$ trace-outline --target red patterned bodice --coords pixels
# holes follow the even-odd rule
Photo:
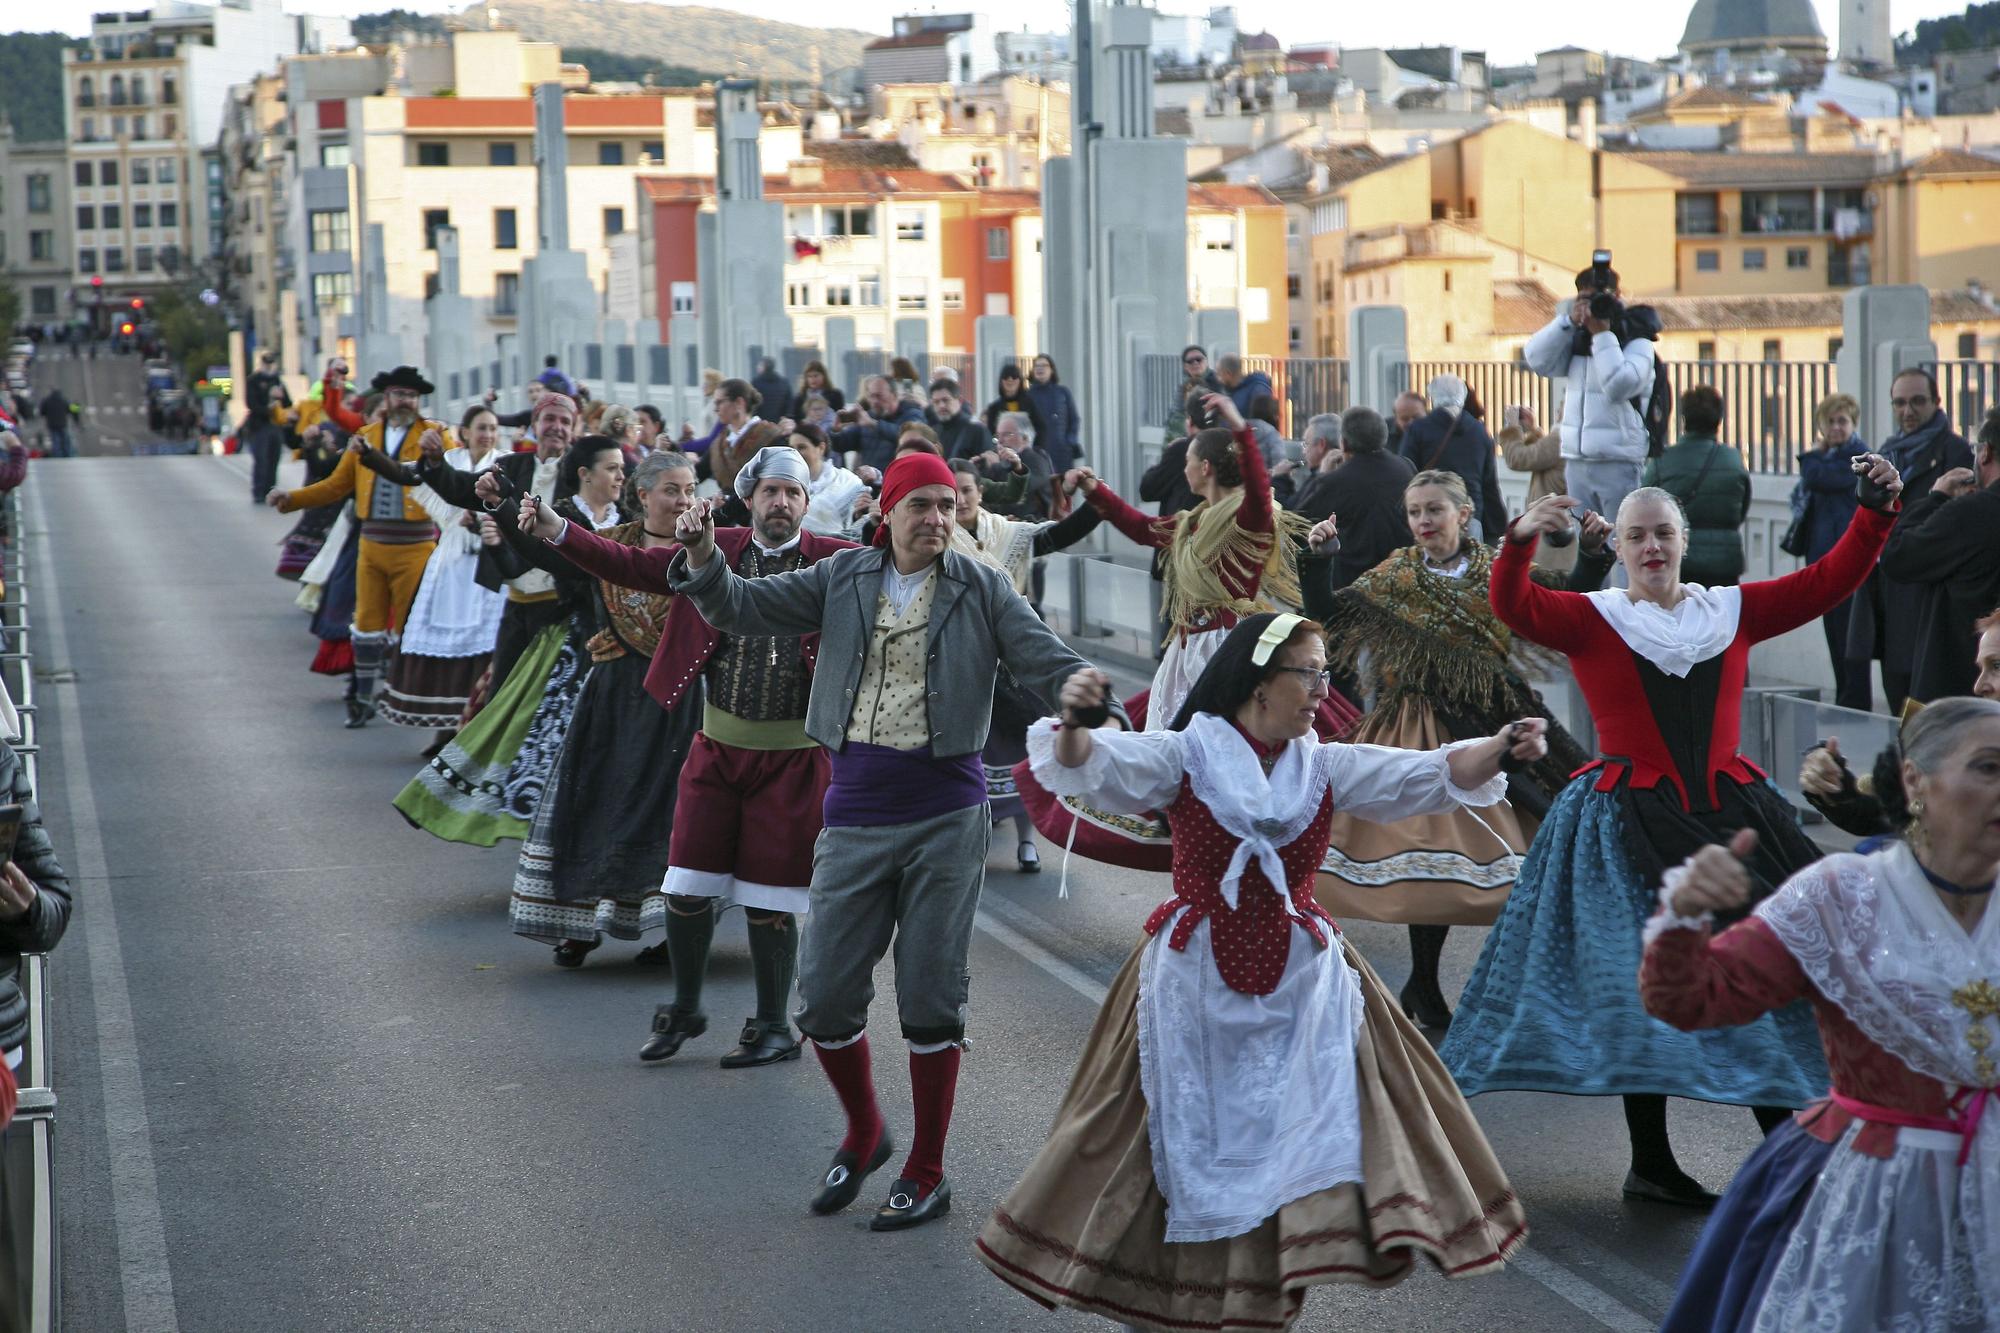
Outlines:
[[[1283,975],[1291,946],[1291,927],[1296,922],[1324,949],[1339,927],[1314,899],[1315,875],[1326,853],[1334,805],[1331,787],[1324,793],[1317,813],[1298,838],[1278,849],[1288,882],[1284,892],[1273,886],[1254,858],[1242,873],[1235,910],[1229,908],[1221,892],[1221,880],[1241,840],[1221,827],[1206,804],[1194,794],[1190,780],[1183,775],[1179,794],[1165,811],[1172,833],[1174,897],[1156,907],[1144,926],[1149,935],[1157,934],[1178,909],[1184,908],[1167,939],[1168,947],[1183,951],[1197,925],[1206,919],[1218,973],[1232,990],[1251,995],[1271,994]]]

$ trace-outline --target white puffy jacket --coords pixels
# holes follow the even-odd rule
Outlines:
[[[1606,331],[1592,337],[1590,356],[1573,355],[1575,326],[1565,310],[1528,341],[1523,355],[1530,368],[1550,379],[1566,381],[1560,425],[1561,455],[1568,460],[1643,462],[1648,455],[1648,440],[1643,417],[1632,401],[1650,396],[1654,375],[1654,348],[1651,340],[1636,338],[1621,348],[1614,333]]]

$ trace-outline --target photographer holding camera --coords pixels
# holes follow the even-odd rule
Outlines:
[[[1560,445],[1568,491],[1584,508],[1606,515],[1615,514],[1626,493],[1637,487],[1652,445],[1647,416],[1654,395],[1655,357],[1653,342],[1660,330],[1659,318],[1649,306],[1624,307],[1619,298],[1619,281],[1608,250],[1595,251],[1592,265],[1577,275],[1575,301],[1527,343],[1523,358],[1539,375],[1566,382],[1560,425]]]

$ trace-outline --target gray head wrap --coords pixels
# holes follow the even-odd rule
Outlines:
[[[751,498],[760,479],[775,477],[794,481],[804,490],[809,490],[810,474],[803,458],[794,447],[787,445],[764,446],[738,473],[734,481],[734,488],[738,496],[746,501]]]

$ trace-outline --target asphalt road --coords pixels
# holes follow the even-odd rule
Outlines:
[[[841,1131],[837,1104],[810,1059],[765,1070],[722,1071],[713,1064],[752,994],[739,917],[723,922],[710,990],[711,1034],[660,1067],[634,1059],[663,980],[630,964],[634,946],[612,941],[572,973],[506,928],[513,850],[452,847],[406,827],[388,800],[417,767],[423,736],[384,725],[344,732],[337,686],[306,671],[315,644],[272,567],[288,520],[249,504],[243,459],[143,457],[37,464],[25,495],[34,555],[45,813],[65,860],[81,874],[79,915],[53,964],[63,1291],[67,1326],[87,1330],[612,1329],[702,1330],[1055,1329],[1092,1322],[1044,1312],[986,1274],[970,1247],[986,1212],[1038,1148],[1108,982],[1166,889],[1161,879],[1077,862],[1059,900],[1054,848],[1040,877],[1018,876],[1003,838],[993,853],[973,956],[973,1025],[948,1160],[957,1210],[944,1222],[899,1236],[866,1232],[864,1211],[818,1220],[804,1206]],[[1624,1129],[1616,1101],[1492,1094],[1474,1106],[1530,1210],[1531,1248],[1502,1276],[1449,1283],[1427,1272],[1386,1293],[1318,1288],[1299,1327],[1316,1330],[1637,1330],[1655,1326],[1701,1223],[1680,1211],[1621,1201]],[[1712,1186],[1723,1184],[1758,1139],[1749,1111],[1676,1103],[1671,1118],[1685,1167]],[[1403,930],[1357,923],[1350,932],[1393,989],[1408,969]],[[882,1041],[877,1074],[892,1127],[907,1143],[909,1099],[898,1042]],[[1456,930],[1447,953],[1447,993],[1462,985],[1483,931]]]
[[[29,370],[36,404],[53,388],[60,388],[68,400],[84,409],[71,433],[78,457],[129,456],[160,442],[148,431],[142,360],[136,353],[115,354],[100,350],[94,358],[69,350],[49,346],[40,349]],[[35,440],[41,439],[41,423],[38,416],[29,424]]]

